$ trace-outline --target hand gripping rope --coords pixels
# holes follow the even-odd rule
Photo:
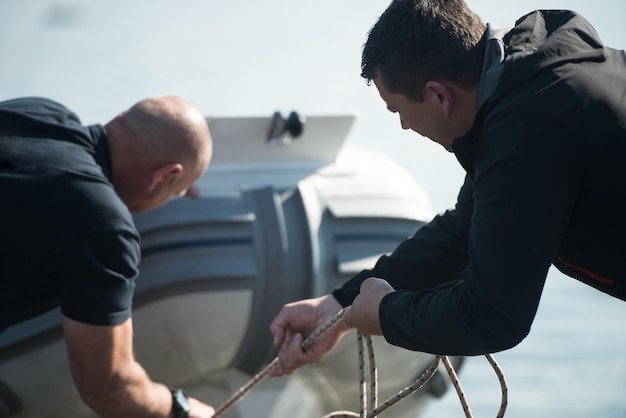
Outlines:
[[[448,357],[441,355],[436,356],[431,364],[415,382],[403,389],[380,405],[378,405],[377,371],[375,361],[373,342],[371,336],[358,333],[357,338],[359,365],[360,413],[348,411],[337,411],[326,414],[321,418],[374,418],[388,408],[404,398],[422,388],[435,374],[441,361],[445,368],[457,393],[466,418],[473,417],[468,403],[455,371]],[[240,400],[255,386],[268,377],[270,370],[278,365],[278,356],[275,359],[238,390],[220,406],[216,410],[214,418],[218,417]],[[491,354],[484,355],[493,368],[499,380],[502,392],[501,405],[496,418],[504,417],[508,401],[508,391],[504,374]],[[312,344],[317,338],[342,319],[349,307],[340,311],[300,344],[303,349]],[[365,339],[368,354],[370,389],[368,403],[367,384],[365,366],[364,343]]]

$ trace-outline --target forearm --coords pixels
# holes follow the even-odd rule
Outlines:
[[[405,290],[441,289],[459,281],[468,261],[467,254],[467,246],[464,237],[465,229],[457,224],[462,222],[458,219],[461,215],[455,212],[449,212],[444,215],[438,216],[432,222],[418,230],[415,235],[402,242],[391,254],[382,256],[372,269],[362,271],[339,288],[335,289],[332,293],[336,300],[344,307],[350,305],[359,292],[361,285],[367,278],[374,277],[384,279],[396,289]]]
[[[124,370],[124,374],[112,378],[108,388],[104,388],[104,393],[97,396],[89,406],[103,418],[168,418],[171,411],[172,401],[171,392],[167,386],[152,381],[142,367],[135,361],[128,369]]]
[[[142,417],[166,418],[170,412],[172,400],[171,393],[167,387],[152,381],[142,366],[135,360],[132,348],[132,319],[118,326],[96,326],[80,323],[64,316],[64,330],[68,349],[70,369],[77,389],[83,401],[99,415],[106,418]]]
[[[137,362],[133,361],[127,367],[121,368],[119,372],[113,373],[109,376],[96,379],[84,380],[75,375],[75,382],[80,395],[84,402],[100,416],[104,418],[123,418],[127,417],[148,418],[163,418],[168,417],[171,410],[171,394],[167,386],[152,381],[142,367]]]
[[[170,418],[174,409],[171,389],[164,384],[153,382],[139,363],[133,362],[129,367],[123,368],[124,372],[119,374],[105,383],[109,386],[102,387],[93,398],[84,400],[99,416],[105,418]],[[216,412],[212,407],[192,397],[187,397],[190,418],[209,418]]]
[[[350,305],[359,292],[361,284],[368,278],[373,277],[384,279],[395,289],[404,290],[441,289],[460,281],[463,271],[469,262],[467,242],[473,209],[472,185],[470,179],[466,178],[465,182],[459,193],[455,209],[436,216],[432,221],[422,227],[411,237],[401,242],[391,254],[381,256],[372,269],[362,271],[339,288],[333,291],[333,296],[344,307]]]

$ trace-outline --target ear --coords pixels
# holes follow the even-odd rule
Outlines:
[[[153,190],[158,184],[164,181],[169,181],[174,178],[183,171],[182,165],[178,163],[171,163],[160,167],[153,172],[150,179],[149,190]]]
[[[425,100],[428,100],[430,104],[447,116],[451,113],[453,106],[453,101],[454,99],[451,91],[443,84],[437,81],[428,81],[425,85]]]

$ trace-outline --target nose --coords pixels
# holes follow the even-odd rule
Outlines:
[[[401,128],[405,130],[411,129],[409,127],[402,118],[400,115],[400,118]]]

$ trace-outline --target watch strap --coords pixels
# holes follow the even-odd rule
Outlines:
[[[180,389],[176,388],[170,387],[170,391],[172,395],[172,409],[170,415],[171,418],[188,418],[189,416],[190,407],[188,397],[184,391]]]

